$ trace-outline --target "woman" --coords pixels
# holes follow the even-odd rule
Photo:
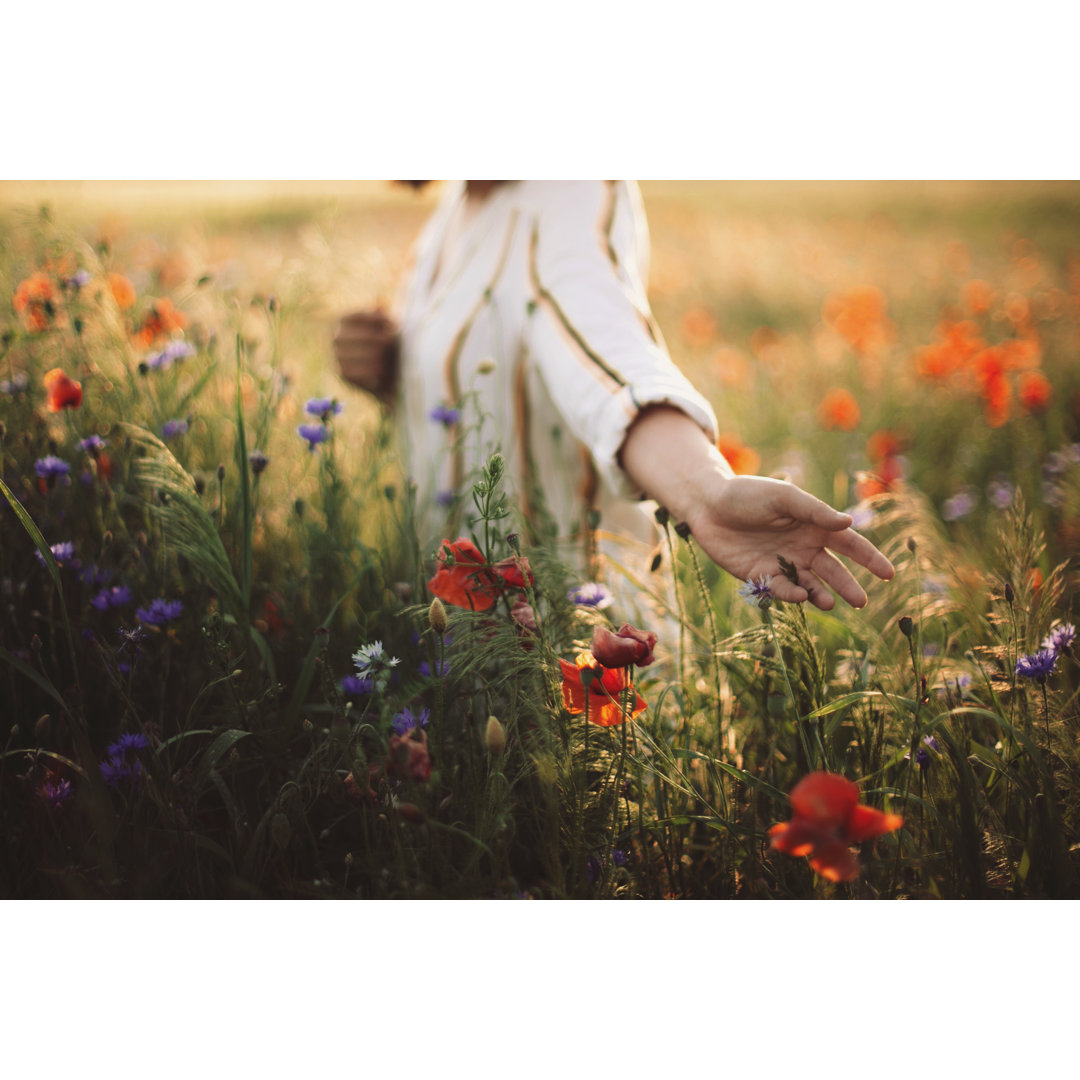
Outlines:
[[[527,520],[550,519],[561,539],[595,562],[594,534],[650,543],[654,532],[647,497],[666,507],[676,522],[685,522],[702,550],[740,580],[769,577],[775,598],[832,609],[835,593],[858,608],[867,596],[834,552],[888,581],[894,572],[887,558],[851,528],[852,519],[791,484],[759,476],[736,476],[715,446],[716,423],[712,408],[671,362],[644,297],[649,246],[638,188],[626,182],[470,181],[450,184],[421,237],[396,324],[382,312],[348,315],[339,326],[334,348],[343,379],[399,404],[423,537],[434,545],[444,533],[439,523],[466,495],[470,474],[497,448],[507,460],[507,479]],[[778,555],[797,567],[798,583],[781,574]]]

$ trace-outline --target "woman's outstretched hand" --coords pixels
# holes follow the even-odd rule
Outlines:
[[[717,476],[712,484],[707,483],[684,519],[698,545],[721,567],[742,580],[769,577],[772,594],[779,600],[793,602],[809,601],[822,610],[832,610],[835,602],[831,590],[856,609],[867,604],[867,595],[837,555],[842,555],[884,580],[891,579],[895,570],[887,558],[869,541],[851,528],[851,516],[837,511],[791,483],[758,476]],[[798,585],[789,580],[781,568],[778,556],[783,557],[798,573]]]
[[[373,394],[388,404],[393,397],[397,376],[399,331],[392,319],[380,310],[351,313],[340,320],[334,339],[334,352],[341,376],[346,381]]]
[[[629,429],[619,458],[625,471],[640,488],[668,510],[676,522],[684,522],[700,548],[725,570],[743,580],[769,577],[771,593],[780,601],[810,602],[824,611],[835,607],[833,591],[854,608],[866,605],[867,595],[837,555],[846,557],[884,581],[893,578],[893,565],[871,542],[851,529],[852,519],[790,483],[759,476],[737,476],[695,422],[672,406],[660,405],[646,408]],[[798,585],[786,578],[780,558],[796,569]]]

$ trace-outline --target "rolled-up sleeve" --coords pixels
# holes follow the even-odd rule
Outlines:
[[[614,493],[627,498],[640,495],[617,461],[629,428],[644,407],[666,403],[685,412],[714,442],[718,433],[715,415],[707,400],[692,385],[669,357],[654,326],[640,283],[644,275],[635,263],[644,227],[631,192],[625,184],[609,182],[561,183],[554,197],[531,223],[529,261],[535,311],[531,329],[530,354],[553,400],[573,434],[590,449],[601,481]]]

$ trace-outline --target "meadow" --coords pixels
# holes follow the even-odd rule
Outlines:
[[[664,512],[650,578],[634,583],[658,613],[656,625],[629,627],[604,582],[581,581],[517,520],[497,456],[475,477],[468,529],[440,551],[420,550],[410,519],[409,484],[395,465],[390,416],[332,372],[332,323],[342,312],[389,301],[434,196],[387,185],[0,185],[0,895],[6,898],[737,899],[1055,899],[1080,897],[1080,676],[1075,639],[1080,541],[1080,185],[1071,183],[799,184],[644,183],[653,243],[649,297],[671,354],[718,411],[722,449],[736,470],[789,478],[852,515],[898,569],[892,583],[866,582],[868,606],[825,613],[772,601],[763,583],[739,583],[717,570]]]

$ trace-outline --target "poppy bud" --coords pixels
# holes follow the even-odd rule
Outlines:
[[[1011,605],[1013,604],[1015,596],[1013,588],[1010,582],[1006,582],[1004,586],[1004,596],[1006,601]]]
[[[662,527],[667,525],[670,516],[668,510],[662,506],[658,506],[654,514],[657,523]]]
[[[506,540],[508,545],[514,553],[520,555],[520,538],[518,534],[513,532],[507,535]]]
[[[908,551],[913,553],[916,551],[917,545],[916,541],[914,537],[908,536],[906,543]]]
[[[683,540],[688,540],[691,535],[691,530],[689,525],[685,522],[680,522],[675,527],[676,534]]]
[[[652,560],[650,566],[650,572],[655,573],[660,568],[662,561],[662,552],[657,551]]]
[[[914,626],[912,618],[904,616],[899,619],[898,624],[901,633],[906,637],[911,638]]]
[[[429,608],[428,617],[429,624],[432,630],[441,636],[446,632],[448,622],[446,610],[441,600],[436,596],[432,601]]]
[[[492,757],[500,757],[504,751],[506,744],[506,732],[500,721],[493,715],[488,717],[485,733],[485,745],[488,752]]]
[[[226,471],[224,463],[219,463],[217,470],[217,477],[220,482],[224,480]]]

